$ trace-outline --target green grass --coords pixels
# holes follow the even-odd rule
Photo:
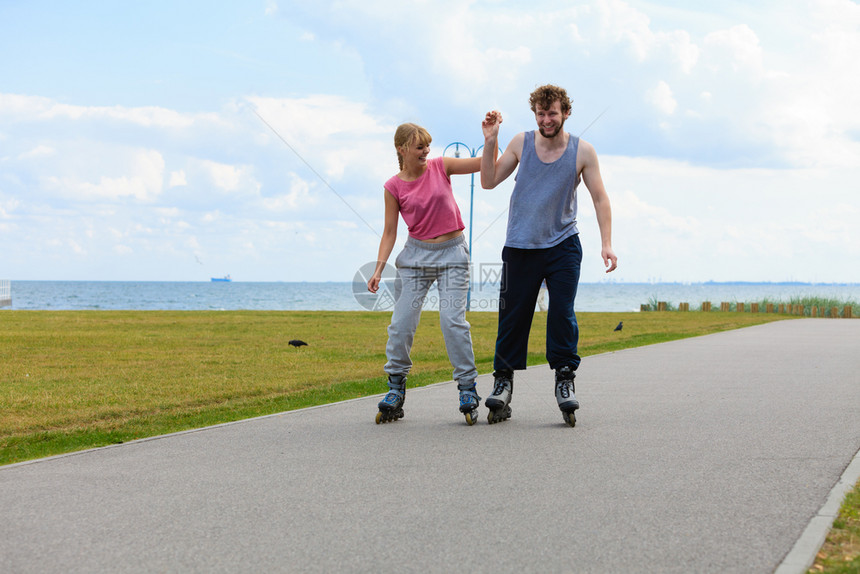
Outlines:
[[[813,573],[842,574],[855,574],[860,573],[860,482],[858,482],[852,491],[847,494],[839,513],[827,538],[819,553],[813,566],[808,572]]]
[[[814,306],[820,310],[819,316],[823,316],[830,317],[833,309],[836,308],[838,317],[844,317],[845,306],[853,308],[852,315],[860,310],[860,306],[855,300],[841,300],[816,296],[799,296],[790,298],[787,303],[791,305],[802,305],[805,310],[804,314],[811,317],[811,310]]]
[[[390,314],[366,312],[280,312],[258,311],[203,312],[149,311],[9,311],[0,312],[0,465],[15,462],[383,392],[385,388],[382,368]],[[775,315],[701,314],[581,313],[580,318],[582,356],[709,333],[778,319]],[[438,322],[438,313],[424,312],[412,354],[415,365],[410,376],[410,387],[451,379],[451,371]],[[479,372],[491,372],[497,317],[496,313],[471,313],[472,333]],[[529,364],[544,363],[545,313],[536,314],[528,356]],[[310,345],[296,349],[285,344],[291,338],[305,339]],[[626,322],[623,332],[612,332],[619,320]]]

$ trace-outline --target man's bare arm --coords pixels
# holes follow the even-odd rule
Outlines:
[[[488,113],[482,125],[485,138],[484,149],[481,166],[481,184],[484,189],[493,189],[512,174],[519,162],[519,155],[522,149],[523,136],[519,133],[507,147],[501,157],[497,157],[499,127],[502,121],[501,114],[494,111]]]
[[[596,152],[592,145],[581,140],[578,151],[582,160],[582,178],[592,198],[601,236],[601,255],[608,273],[617,268],[617,258],[612,248],[612,227],[611,204],[600,173],[598,160]]]

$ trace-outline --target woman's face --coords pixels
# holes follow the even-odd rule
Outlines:
[[[430,148],[429,144],[425,144],[418,141],[416,141],[411,144],[400,147],[401,154],[404,160],[404,167],[419,166],[426,165],[427,158],[429,154]]]

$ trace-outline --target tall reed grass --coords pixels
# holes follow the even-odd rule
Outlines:
[[[781,305],[786,309],[792,309],[801,305],[804,310],[803,315],[809,317],[813,316],[813,308],[817,309],[816,316],[844,318],[846,308],[852,309],[851,316],[856,318],[860,312],[860,304],[852,299],[840,299],[809,295],[804,296],[795,296],[785,300],[765,298],[755,301],[740,301],[736,299],[729,302],[729,312],[738,312],[740,303],[742,303],[744,312],[750,312],[751,303],[758,303],[760,313],[764,311],[771,303],[776,313]],[[676,311],[681,302],[661,301],[656,295],[650,297],[647,303],[641,306],[642,311],[657,311],[659,302],[666,302],[666,311]],[[701,310],[703,301],[690,301],[690,311]],[[721,301],[711,300],[711,312],[721,311]],[[835,317],[833,313],[833,309],[836,309]]]

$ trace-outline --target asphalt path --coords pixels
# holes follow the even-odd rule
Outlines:
[[[857,476],[860,438],[860,321],[812,319],[783,321],[717,334],[585,358],[577,375],[577,395],[582,405],[575,429],[565,425],[555,403],[551,371],[544,365],[516,373],[511,420],[490,426],[484,417],[470,428],[457,410],[457,389],[453,381],[407,391],[406,418],[391,424],[375,425],[377,396],[18,464],[0,468],[0,572],[507,572],[799,572],[814,555],[845,489]],[[477,384],[482,398],[491,391],[492,378],[485,374]]]

